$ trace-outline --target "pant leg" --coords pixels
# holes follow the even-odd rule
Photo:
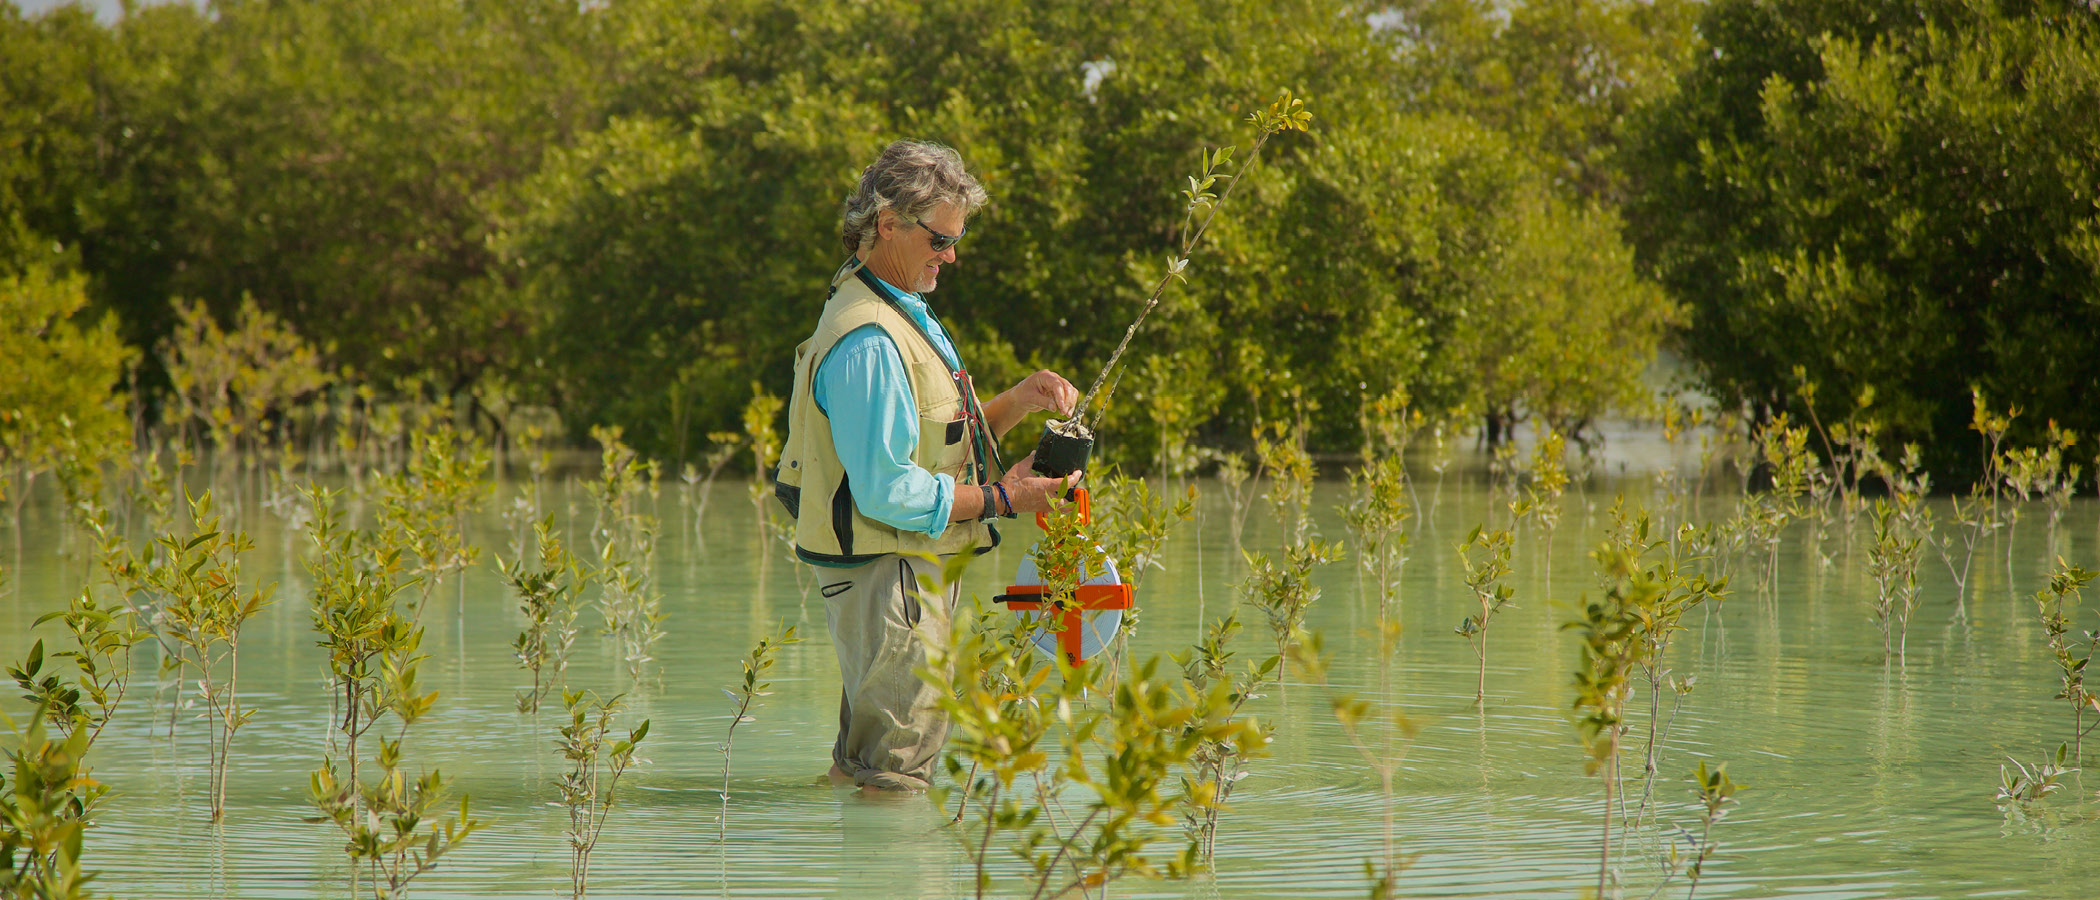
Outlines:
[[[939,564],[890,554],[858,568],[822,570],[821,593],[826,596],[828,622],[841,672],[840,728],[833,749],[833,762],[859,785],[891,790],[926,790],[949,730],[948,716],[938,706],[943,691],[920,680],[915,670],[929,665],[929,645],[948,647],[955,589],[935,598],[920,594],[919,575],[939,577]]]

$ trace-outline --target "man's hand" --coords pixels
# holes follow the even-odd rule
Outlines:
[[[1050,411],[1061,415],[1069,413],[1078,399],[1078,392],[1064,377],[1044,368],[1035,372],[1007,392],[1016,408],[1023,413],[1037,411]]]
[[[1072,484],[1076,484],[1083,476],[1083,472],[1075,472],[1062,478],[1037,477],[1033,472],[1034,453],[1031,453],[1007,472],[1000,482],[1012,504],[1012,511],[1017,514],[1028,514],[1049,512],[1051,497],[1062,498]]]

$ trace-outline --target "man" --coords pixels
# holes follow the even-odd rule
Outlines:
[[[870,791],[912,792],[925,790],[950,726],[936,690],[914,674],[929,662],[929,646],[946,646],[955,594],[923,599],[917,578],[939,572],[919,554],[943,557],[974,547],[980,553],[999,541],[990,518],[1043,511],[1071,480],[1033,477],[1031,457],[1001,473],[995,441],[1033,411],[1069,412],[1078,393],[1064,378],[1045,369],[980,404],[957,349],[923,297],[937,288],[941,265],[954,263],[970,216],[988,199],[954,150],[937,144],[899,140],[865,170],[843,213],[843,246],[852,255],[832,278],[831,294],[811,338],[798,348],[787,438],[777,479],[781,499],[795,515],[797,555],[817,568],[843,684],[831,779]]]

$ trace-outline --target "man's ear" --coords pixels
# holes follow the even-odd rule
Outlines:
[[[898,215],[893,209],[883,209],[878,214],[878,237],[885,240],[893,239],[900,222]]]

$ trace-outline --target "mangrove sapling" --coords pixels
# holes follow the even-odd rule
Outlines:
[[[1235,557],[1243,550],[1243,536],[1247,513],[1250,509],[1254,487],[1251,481],[1252,474],[1245,457],[1236,452],[1224,451],[1214,451],[1218,463],[1217,478],[1223,486],[1229,509],[1228,526]]]
[[[1005,834],[1028,866],[1034,883],[1030,900],[1101,888],[1126,874],[1182,879],[1197,869],[1200,849],[1196,841],[1162,865],[1148,856],[1149,847],[1161,837],[1156,828],[1212,802],[1215,793],[1199,783],[1174,796],[1161,793],[1171,777],[1190,768],[1192,757],[1205,742],[1225,741],[1247,726],[1228,715],[1227,686],[1216,683],[1209,692],[1193,692],[1184,680],[1159,677],[1157,659],[1129,668],[1111,689],[1102,686],[1102,669],[1112,661],[1106,654],[1077,667],[1057,662],[1061,678],[1050,688],[1047,668],[1035,668],[1024,649],[1028,641],[999,629],[972,628],[947,648],[938,648],[920,677],[940,689],[941,703],[953,722],[945,765],[951,774],[982,773],[968,781],[982,823],[968,849],[976,868],[977,897],[992,887],[987,864],[994,838]],[[1092,794],[1078,817],[1056,815],[1060,799],[1070,790]],[[942,591],[960,575],[961,564],[944,565],[941,584],[923,588]],[[1015,782],[1025,774],[1039,782],[1032,796],[1016,789]],[[1045,748],[1054,734],[1063,760],[1054,767]],[[1107,697],[1106,710],[1087,700],[1096,694]]]
[[[308,800],[319,813],[308,822],[333,824],[346,839],[342,849],[350,857],[353,894],[361,878],[369,877],[374,898],[400,898],[414,879],[427,872],[479,827],[463,794],[456,816],[441,820],[435,812],[446,797],[448,780],[437,770],[411,776],[402,763],[406,732],[436,705],[437,691],[422,692],[417,685],[424,629],[399,607],[398,596],[406,587],[400,547],[346,527],[335,505],[337,493],[313,488],[308,495],[314,512],[311,619],[327,657],[329,684],[338,715],[332,721],[324,763],[310,775]],[[390,715],[395,726],[392,738],[379,733],[372,777],[366,779],[362,739]]]
[[[1206,636],[1187,652],[1170,656],[1181,667],[1191,693],[1202,697],[1225,685],[1226,693],[1218,715],[1225,721],[1243,725],[1225,736],[1203,740],[1192,753],[1183,780],[1183,793],[1193,797],[1208,794],[1210,802],[1192,805],[1184,811],[1184,827],[1200,848],[1200,860],[1214,859],[1218,822],[1238,782],[1247,776],[1247,761],[1265,755],[1271,731],[1253,717],[1239,718],[1245,704],[1261,697],[1277,683],[1281,657],[1272,655],[1258,663],[1250,661],[1235,672],[1230,664],[1235,653],[1228,646],[1242,628],[1236,616],[1229,616],[1210,624]]]
[[[1244,600],[1264,612],[1275,642],[1277,656],[1288,657],[1294,643],[1302,633],[1306,613],[1319,597],[1322,590],[1310,580],[1313,567],[1338,561],[1345,554],[1339,545],[1309,540],[1292,544],[1284,549],[1284,565],[1276,565],[1264,554],[1249,552],[1245,555],[1251,572],[1241,589]]]
[[[1718,845],[1712,838],[1714,827],[1726,816],[1728,804],[1735,802],[1734,795],[1745,787],[1733,781],[1727,773],[1725,762],[1710,770],[1702,760],[1692,777],[1695,787],[1695,793],[1700,803],[1700,832],[1695,838],[1691,838],[1693,850],[1687,872],[1690,884],[1686,900],[1694,900],[1700,882],[1704,875],[1706,866],[1718,850]]]
[[[1267,429],[1256,431],[1256,456],[1262,473],[1269,480],[1269,490],[1264,496],[1270,503],[1271,513],[1284,531],[1286,543],[1303,543],[1312,532],[1311,501],[1316,470],[1304,443],[1306,431],[1302,405],[1299,423],[1294,427],[1283,422],[1271,423]]]
[[[641,463],[635,452],[621,441],[621,428],[594,427],[590,433],[602,446],[600,474],[585,486],[596,504],[591,536],[598,563],[590,577],[600,585],[598,604],[604,623],[602,634],[614,640],[631,681],[643,681],[654,644],[663,636],[661,598],[654,590],[654,564],[658,526],[655,518],[640,511],[641,493],[657,481],[657,463]]]
[[[186,538],[170,534],[159,539],[153,560],[145,568],[143,582],[164,599],[152,618],[155,628],[179,651],[163,659],[163,668],[194,671],[198,694],[206,703],[210,817],[214,823],[223,820],[227,774],[233,737],[254,713],[240,704],[238,689],[238,655],[242,626],[269,602],[269,589],[242,590],[239,559],[254,546],[243,533],[224,531],[214,509],[210,491],[189,501],[196,532]]]
[[[1802,499],[1809,495],[1821,463],[1807,447],[1807,429],[1790,424],[1787,414],[1781,413],[1758,432],[1755,439],[1765,464],[1770,467],[1771,485],[1768,491],[1751,495],[1755,500],[1751,536],[1753,545],[1765,552],[1764,585],[1768,591],[1776,591],[1778,555],[1782,532],[1788,524],[1803,517],[1810,509]]]
[[[1066,421],[1079,423],[1121,358],[1139,327],[1159,302],[1166,288],[1177,279],[1185,279],[1190,259],[1226,202],[1252,169],[1270,138],[1285,131],[1308,131],[1312,118],[1301,100],[1294,99],[1287,89],[1272,104],[1247,116],[1257,133],[1256,141],[1238,172],[1228,176],[1222,172],[1233,156],[1233,146],[1201,152],[1201,173],[1188,179],[1188,187],[1181,192],[1185,202],[1178,252],[1169,262],[1166,271],[1094,381]],[[1220,178],[1230,181],[1222,194],[1211,193]],[[1199,225],[1194,219],[1200,212],[1204,217]]]
[[[2100,646],[2100,632],[2085,631],[2081,640],[2070,636],[2078,613],[2078,603],[2083,587],[2095,578],[2096,573],[2065,563],[2060,559],[2046,587],[2033,596],[2040,613],[2046,646],[2059,667],[2061,691],[2052,699],[2066,700],[2074,708],[2073,745],[2076,749],[2075,764],[2083,765],[2082,740],[2095,726],[2100,726],[2100,697],[2087,689],[2083,674]],[[2097,713],[2094,726],[2087,726],[2083,720],[2089,708]]]
[[[577,635],[578,599],[583,580],[581,569],[554,532],[551,514],[533,525],[539,560],[536,568],[529,568],[522,557],[506,565],[498,559],[498,567],[518,598],[519,608],[527,623],[512,644],[515,657],[532,675],[532,686],[517,691],[517,708],[520,713],[537,713],[543,700],[565,681],[566,667]]]
[[[768,514],[767,500],[773,495],[769,474],[773,471],[782,449],[782,438],[775,424],[784,403],[784,399],[765,390],[755,381],[752,386],[753,395],[742,411],[745,442],[751,451],[754,468],[753,480],[750,486],[750,498],[758,515],[762,518]]]
[[[70,660],[76,678],[69,681],[54,670],[44,671],[46,660],[44,640],[37,640],[22,665],[9,667],[8,674],[24,692],[24,697],[43,709],[62,737],[69,739],[75,730],[86,731],[86,746],[91,746],[115,715],[126,694],[131,674],[131,650],[148,637],[129,606],[105,607],[97,602],[91,590],[83,590],[66,611],[49,613],[36,620],[36,625],[59,619],[72,635],[72,648],[51,654],[49,658]]]
[[[1472,642],[1478,661],[1478,680],[1476,690],[1476,704],[1484,704],[1488,628],[1497,613],[1511,604],[1514,590],[1501,582],[1511,573],[1510,561],[1513,539],[1508,530],[1485,531],[1483,526],[1476,526],[1456,551],[1465,573],[1464,581],[1479,606],[1479,612],[1466,617],[1453,631]]]
[[[762,680],[765,672],[777,662],[776,654],[781,646],[802,642],[794,625],[784,625],[780,628],[761,638],[741,660],[742,674],[740,683],[734,688],[723,689],[731,704],[731,717],[720,748],[723,758],[720,820],[720,838],[726,851],[728,807],[734,732],[739,724],[756,720],[751,713],[758,699],[770,695],[771,684]]]
[[[711,432],[706,436],[711,445],[704,458],[704,465],[698,469],[689,463],[682,468],[681,477],[687,486],[685,497],[691,511],[689,520],[696,546],[704,545],[704,531],[705,513],[715,481],[728,462],[733,459],[743,439],[743,435],[733,432]]]
[[[1547,566],[1547,578],[1550,582],[1550,568],[1552,537],[1561,516],[1561,499],[1570,481],[1565,460],[1565,439],[1555,430],[1549,428],[1534,446],[1528,473],[1527,495],[1530,516],[1544,533],[1547,552],[1543,555]]]
[[[1155,496],[1150,485],[1142,479],[1125,478],[1114,468],[1096,482],[1093,494],[1096,525],[1091,531],[1126,583],[1137,586],[1147,571],[1166,568],[1160,561],[1162,549],[1176,526],[1193,518],[1198,490],[1193,485],[1187,486],[1178,498],[1171,500],[1164,494]]]
[[[615,731],[621,697],[617,695],[600,702],[592,692],[563,690],[562,697],[570,719],[561,728],[557,745],[570,768],[556,781],[570,822],[566,834],[571,854],[572,897],[580,899],[586,896],[590,860],[616,798],[617,782],[637,760],[635,752],[650,730],[647,718],[620,739]]]
[[[1867,550],[1868,570],[1876,585],[1876,593],[1870,602],[1884,638],[1884,656],[1901,659],[1906,653],[1908,623],[1918,601],[1917,573],[1922,537],[1907,526],[1903,505],[1920,503],[1917,497],[1899,494],[1895,503],[1877,498],[1873,505],[1872,521],[1874,542]]]
[[[85,832],[108,788],[92,776],[84,761],[90,738],[88,729],[75,727],[70,734],[53,739],[46,726],[55,716],[51,708],[40,704],[23,726],[1,712],[0,718],[14,738],[0,751],[6,762],[0,769],[0,897],[69,900],[88,897],[87,885],[93,876],[82,869]]]
[[[412,434],[410,459],[402,472],[382,477],[379,522],[386,542],[402,548],[415,558],[419,592],[413,615],[419,620],[434,589],[450,574],[463,572],[479,557],[479,549],[466,541],[465,520],[491,488],[487,476],[491,460],[486,450],[467,437],[445,426],[432,430],[420,430]],[[459,585],[461,609],[464,602],[464,580]]]
[[[1343,511],[1344,525],[1356,547],[1360,573],[1369,579],[1378,601],[1380,619],[1397,616],[1400,576],[1407,559],[1405,552],[1410,536],[1404,529],[1414,510],[1407,498],[1411,491],[1405,467],[1396,453],[1376,458],[1348,476],[1352,499]]]
[[[1604,812],[1597,894],[1604,897],[1612,872],[1612,829],[1619,800],[1618,765],[1627,726],[1625,714],[1635,669],[1657,664],[1683,611],[1709,599],[1717,599],[1726,582],[1709,581],[1705,574],[1686,575],[1671,554],[1651,565],[1645,558],[1655,550],[1672,546],[1670,541],[1650,542],[1648,516],[1639,513],[1592,554],[1605,586],[1597,600],[1583,600],[1577,616],[1562,627],[1581,632],[1581,664],[1573,678],[1577,730],[1589,754],[1588,773],[1601,776],[1604,790]]]
[[[2010,815],[2024,812],[2043,799],[2063,788],[2062,777],[2079,770],[2075,767],[2065,767],[2070,745],[2060,743],[2053,758],[2047,757],[2030,765],[2007,756],[2010,769],[2001,763],[2001,783],[1995,797],[2001,810]]]

